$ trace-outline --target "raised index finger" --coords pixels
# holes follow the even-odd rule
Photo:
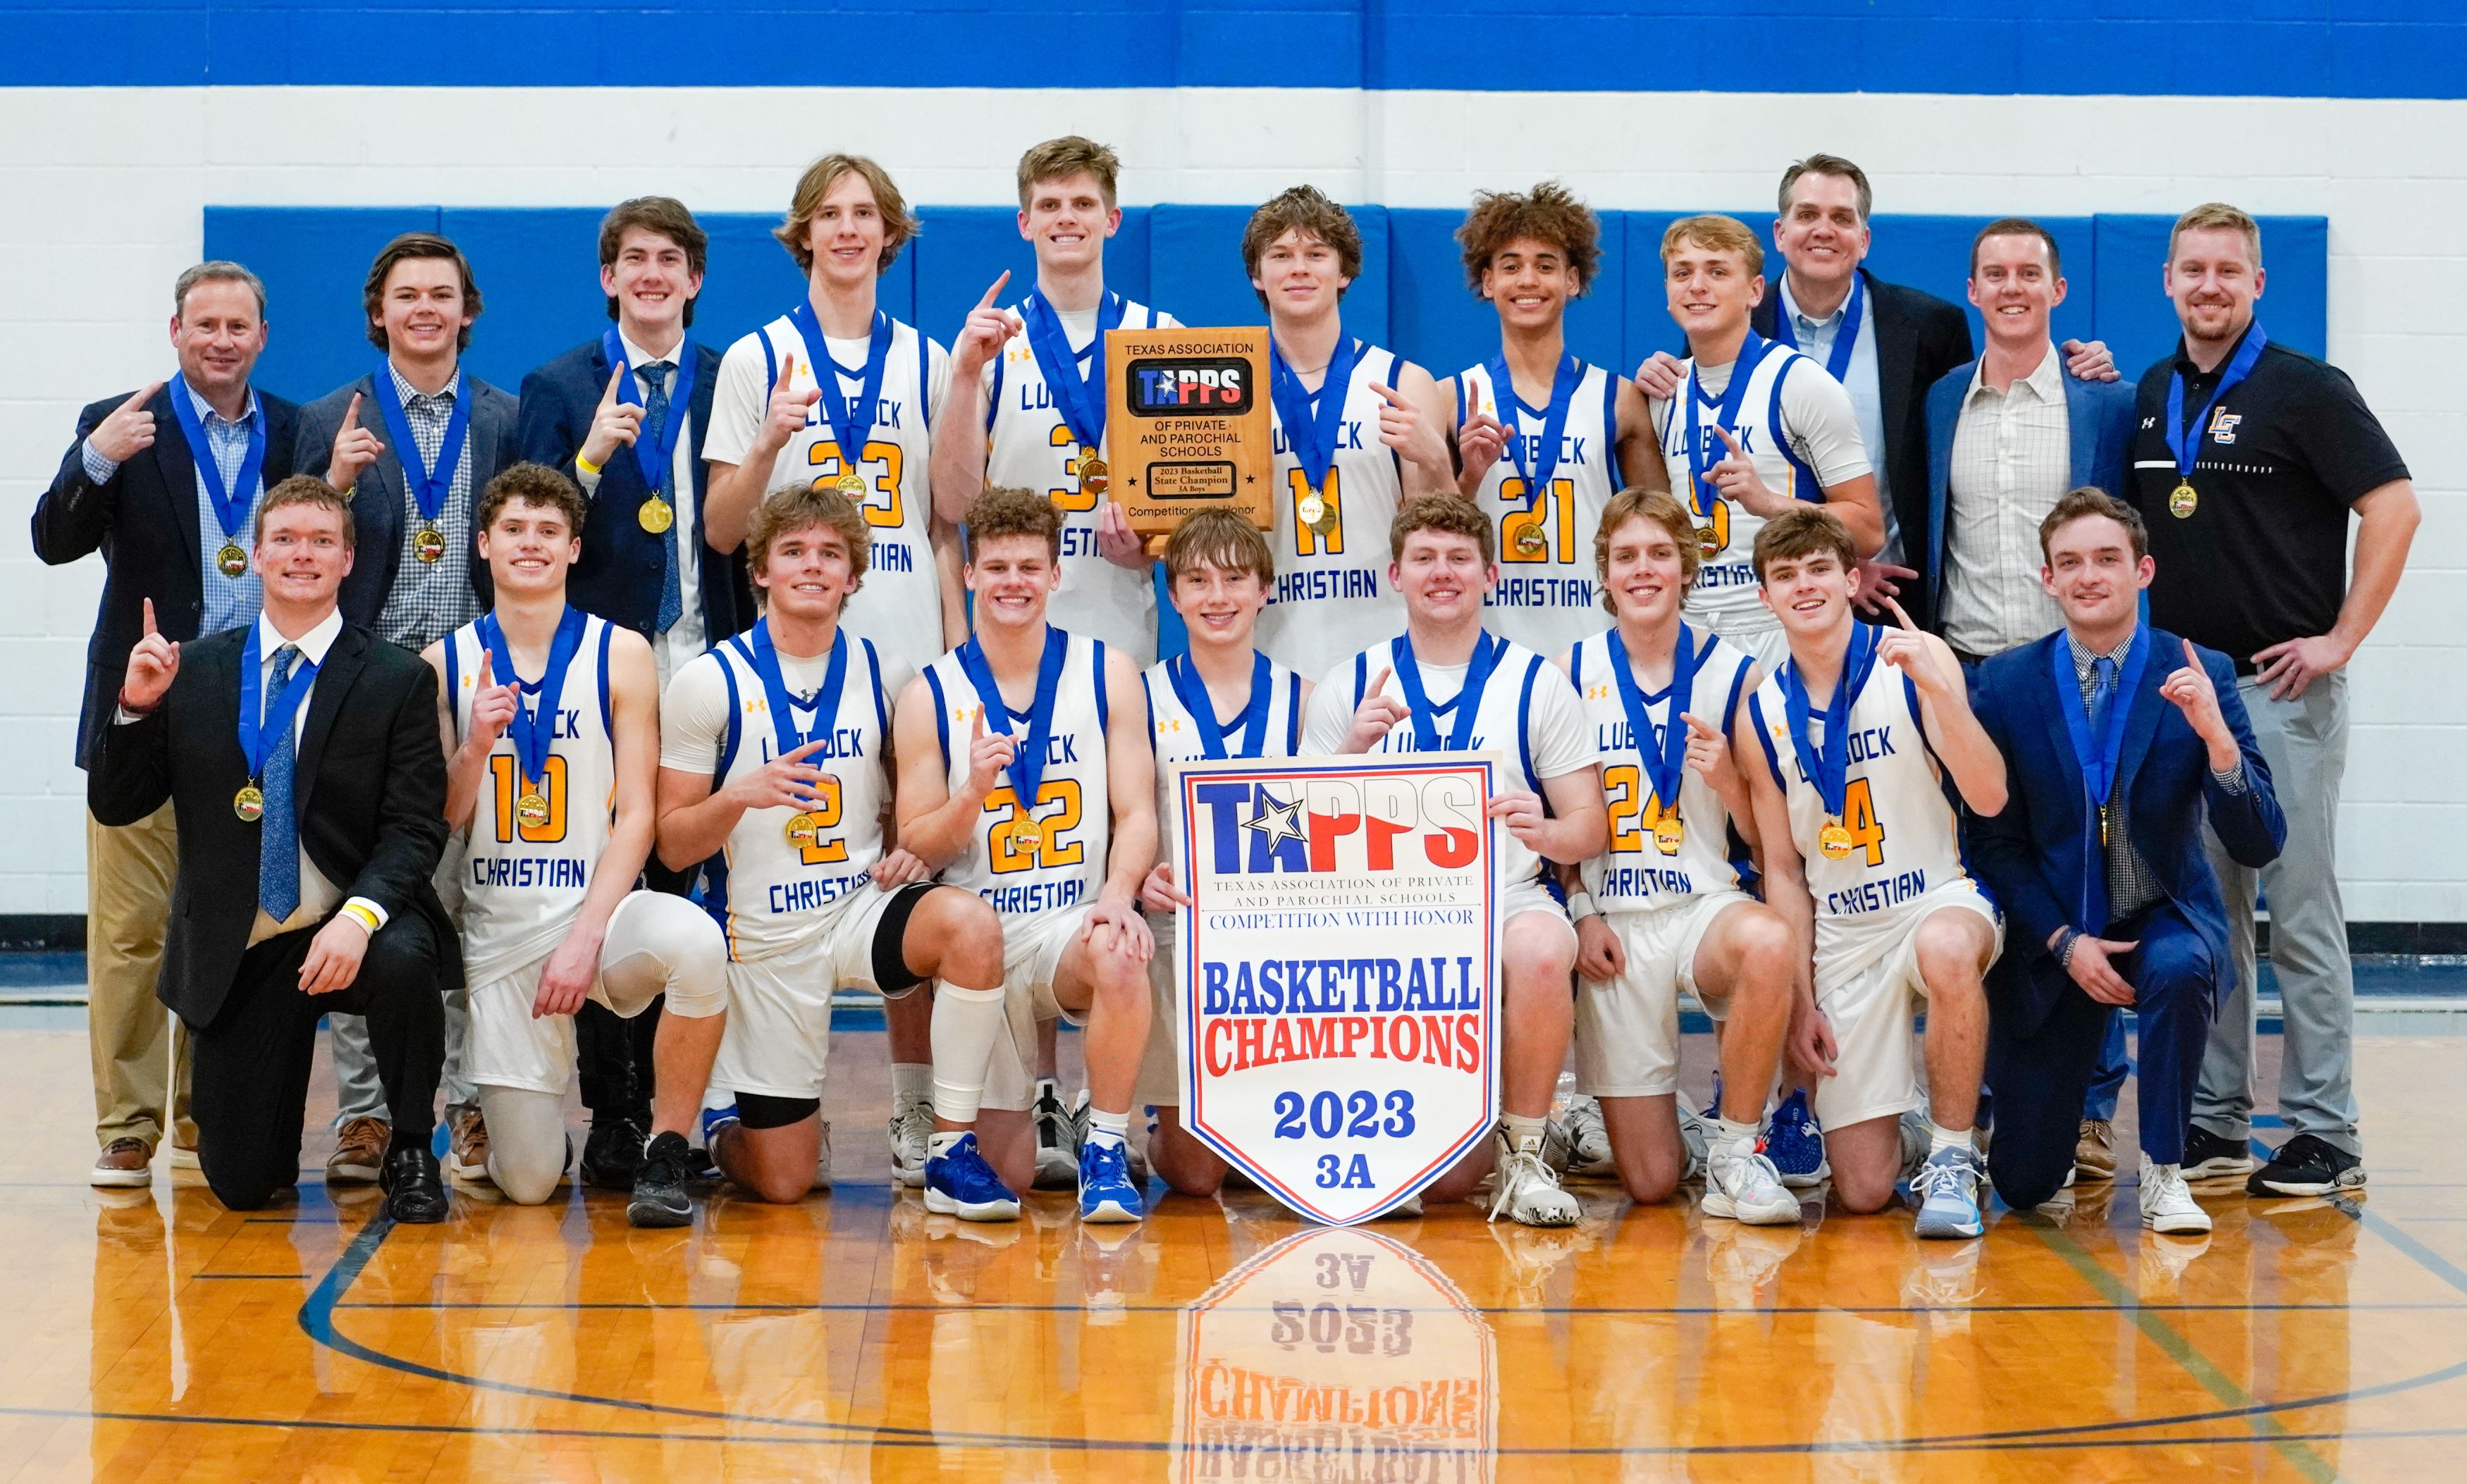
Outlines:
[[[1708,738],[1719,738],[1719,731],[1702,719],[1691,713],[1682,712],[1682,721],[1693,731]]]
[[[790,351],[782,360],[777,385],[779,390],[784,391],[792,384],[796,364],[796,356],[794,351]]]
[[[123,406],[124,411],[132,411],[140,409],[167,385],[163,380],[157,380],[132,394]]]
[[[621,361],[613,370],[601,399],[601,406],[613,406],[618,400],[622,385],[627,370],[626,365]]]
[[[143,598],[143,635],[153,636],[158,632],[150,596]]]
[[[1392,665],[1384,667],[1364,695],[1366,699],[1382,695],[1392,673]]]
[[[1897,602],[1891,596],[1885,596],[1883,600],[1897,621],[1898,627],[1907,632],[1917,633],[1916,627]]]
[[[1369,389],[1391,405],[1400,409],[1406,409],[1409,405],[1394,389],[1384,384],[1375,382],[1370,384]]]
[[[1743,459],[1747,457],[1743,448],[1729,429],[1715,421],[1713,425],[1717,434],[1732,455]]]
[[[342,425],[343,430],[356,429],[361,400],[361,393],[354,392]]]
[[[999,295],[1010,277],[1010,270],[1005,268],[981,299],[977,307],[981,309],[994,307]]]
[[[474,679],[475,691],[489,689],[493,658],[492,649],[484,648]]]
[[[2182,642],[2187,666],[2196,670],[2204,669],[2194,647],[2188,639],[2182,639]]]

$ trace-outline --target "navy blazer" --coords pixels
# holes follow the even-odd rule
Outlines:
[[[120,465],[109,480],[98,485],[86,474],[81,450],[92,430],[132,393],[125,393],[92,403],[80,411],[74,438],[50,487],[38,500],[32,518],[33,548],[44,563],[60,566],[100,549],[105,556],[105,579],[87,653],[87,675],[77,737],[77,763],[90,768],[99,731],[109,724],[131,649],[143,631],[144,599],[152,598],[159,631],[173,641],[196,640],[202,613],[201,537],[195,467],[167,385],[145,405],[154,418],[154,443]],[[292,471],[299,406],[258,390],[258,402],[268,421],[261,483],[269,489]]]
[[[2069,432],[2069,487],[2093,486],[2126,500],[2126,463],[2136,430],[2137,387],[2123,380],[2087,381],[2062,371]],[[1945,538],[1950,507],[1950,463],[1958,421],[1979,364],[1975,359],[1943,375],[1929,391],[1925,403],[1929,479],[1929,535],[1921,574],[1935,626],[1940,628]]]
[[[576,606],[650,637],[657,618],[666,538],[643,529],[635,514],[653,490],[631,449],[621,445],[602,470],[581,535],[581,555],[569,576],[569,597]],[[601,337],[574,348],[531,371],[522,382],[517,430],[519,456],[576,477],[575,457],[584,441],[613,370]],[[725,554],[710,549],[705,530],[708,474],[700,451],[709,427],[721,353],[696,340],[694,380],[690,399],[693,527],[680,536],[698,541],[701,606],[706,638],[713,644],[751,626],[754,609],[742,551]]]
[[[323,476],[353,394],[361,395],[360,425],[373,430],[385,448],[360,475],[351,491],[356,548],[354,566],[342,584],[338,604],[348,622],[374,628],[393,585],[401,555],[407,487],[393,436],[374,398],[373,371],[302,408],[294,468]],[[473,375],[466,366],[463,371],[463,391],[474,399],[466,444],[470,468],[468,519],[493,476],[519,459],[515,438],[517,398]],[[471,585],[484,611],[493,603],[487,565],[474,554],[469,564]]]
[[[1976,665],[1968,685],[1972,708],[2007,761],[2008,800],[1994,817],[1965,816],[1966,857],[2009,920],[2005,950],[1986,978],[1992,1014],[2023,1037],[2033,1033],[2072,982],[2048,951],[2048,940],[2063,926],[2103,936],[2111,925],[2103,853],[2064,708],[2082,705],[2069,652],[2061,692],[2052,666],[2051,654],[2069,645],[2063,629]],[[2141,639],[2155,645],[2129,704],[2116,784],[2127,800],[2130,837],[2168,899],[2210,947],[2218,994],[2228,993],[2234,973],[2222,893],[2205,850],[2205,817],[2233,860],[2255,868],[2276,858],[2287,829],[2265,759],[2257,749],[2229,661],[2217,652],[2196,647],[2243,757],[2247,788],[2231,796],[2210,776],[2207,748],[2178,708],[2159,693],[2162,684],[2183,663],[2183,640],[2144,624]]]
[[[1882,281],[1861,267],[1867,292],[1866,303],[1875,329],[1882,430],[1885,440],[1886,487],[1907,556],[1927,544],[1929,506],[1916,473],[1923,465],[1927,449],[1924,402],[1927,391],[1952,366],[1973,358],[1969,319],[1959,306],[1916,288]],[[1769,339],[1775,334],[1783,295],[1777,275],[1752,314],[1752,328]],[[1934,624],[1925,587],[1904,591],[1902,601],[1921,625]]]

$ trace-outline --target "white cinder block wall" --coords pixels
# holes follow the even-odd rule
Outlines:
[[[2168,213],[2215,197],[2261,214],[2318,214],[2330,218],[2329,349],[2388,424],[2414,472],[2426,517],[2400,595],[2353,669],[2353,728],[2340,846],[2347,911],[2356,921],[2467,922],[2467,424],[2458,368],[2467,355],[2467,106],[2457,101],[1840,95],[1461,94],[1333,90],[985,90],[83,88],[0,90],[0,914],[84,911],[82,776],[72,764],[73,729],[101,560],[52,570],[34,561],[24,527],[85,401],[163,373],[169,284],[199,254],[206,205],[592,205],[650,191],[676,194],[701,210],[776,211],[804,163],[826,146],[878,155],[918,202],[1007,205],[1020,149],[1070,130],[1123,146],[1126,202],[1251,203],[1301,179],[1344,198],[1416,208],[1461,204],[1471,191],[1558,175],[1600,208],[1668,208],[1762,200],[1785,162],[1820,148],[1860,160],[1888,213]],[[629,120],[626,166],[607,144],[609,119]],[[415,131],[386,124],[416,101],[424,124]]]

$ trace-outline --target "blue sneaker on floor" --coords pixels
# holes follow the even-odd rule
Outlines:
[[[1796,1189],[1811,1188],[1826,1180],[1830,1174],[1821,1131],[1804,1091],[1793,1091],[1777,1108],[1768,1124],[1764,1153],[1773,1163],[1782,1185]]]
[[[718,1131],[740,1122],[736,1105],[733,1101],[724,1107],[713,1108],[707,1107],[700,1111],[700,1126],[703,1136],[702,1147],[690,1151],[696,1167],[692,1170],[692,1178],[703,1180],[717,1180],[721,1176],[712,1152]]]
[[[923,1199],[927,1211],[973,1222],[1016,1221],[1021,1209],[1019,1199],[1004,1182],[980,1153],[973,1132],[964,1134],[943,1153],[929,1156],[925,1166]]]
[[[1086,1223],[1127,1223],[1141,1221],[1144,1215],[1144,1201],[1139,1188],[1129,1177],[1127,1145],[1120,1141],[1091,1139],[1081,1147],[1079,1161],[1079,1217]]]
[[[1963,1144],[1932,1153],[1912,1182],[1912,1195],[1922,1203],[1915,1220],[1915,1234],[1922,1238],[1956,1239],[1976,1238],[1984,1233],[1979,1193],[1985,1174],[1975,1149]]]

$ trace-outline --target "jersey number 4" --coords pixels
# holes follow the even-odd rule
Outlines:
[[[993,817],[988,827],[988,855],[994,874],[1081,865],[1084,858],[1084,843],[1057,840],[1076,828],[1082,818],[1082,798],[1078,781],[1067,778],[1040,783],[1033,807],[1024,811],[1012,787],[998,788],[985,798],[985,812]],[[1034,843],[1017,842],[1013,836],[1016,821],[1026,818],[1039,830]]]
[[[1867,866],[1873,867],[1883,865],[1885,833],[1872,803],[1870,781],[1865,777],[1847,781],[1845,800],[1845,825],[1849,829],[1854,847],[1865,850]]]

